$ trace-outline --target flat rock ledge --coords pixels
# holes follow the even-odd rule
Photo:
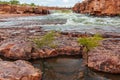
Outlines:
[[[36,45],[32,42],[28,40],[24,40],[26,39],[19,37],[21,38],[16,38],[5,40],[2,42],[1,41],[0,48],[0,55],[10,59],[18,60],[20,59],[25,60],[34,59],[43,58],[52,57],[60,55],[78,55],[76,54],[80,55],[81,54],[80,50],[81,48],[75,41],[71,42],[71,40],[69,40],[65,39],[64,39],[65,43],[64,43],[64,42],[60,41],[58,44],[60,43],[60,46],[59,46],[55,48],[40,48],[36,47]],[[61,42],[63,43],[64,44],[61,44]],[[65,40],[66,40],[68,41],[66,42]],[[66,44],[67,45],[63,45],[65,44]]]
[[[8,61],[4,61],[0,60],[0,80],[41,80],[42,75],[41,71],[38,70],[33,67],[30,63],[25,61],[19,60],[12,62]]]
[[[55,37],[54,44],[56,44],[56,47],[55,48],[51,48],[47,46],[46,46],[42,48],[38,48],[34,42],[32,42],[32,38],[33,39],[37,37],[40,37],[47,33],[47,32],[41,30],[41,28],[37,28],[39,27],[35,28],[1,28],[0,31],[0,55],[10,59],[18,60],[19,59],[26,60],[33,59],[44,58],[57,56],[62,55],[81,55],[81,49],[82,49],[77,42],[77,37],[75,36],[71,36],[67,34],[68,35],[60,34],[60,35]],[[7,33],[6,31],[7,29]]]
[[[116,73],[120,74],[120,38],[113,38],[111,39],[107,39],[103,41],[99,47],[97,47],[90,52],[88,54],[88,67],[89,67],[98,71],[106,72],[110,73],[114,73],[118,74]]]

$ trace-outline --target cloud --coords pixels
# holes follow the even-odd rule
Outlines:
[[[22,3],[35,3],[37,5],[50,6],[58,6],[62,7],[60,6],[65,7],[71,7],[75,5],[76,3],[80,1],[80,2],[84,0],[18,0]],[[7,0],[5,1],[9,1],[11,0]],[[4,1],[6,0],[1,0]]]
[[[64,3],[70,2],[67,0],[63,0]]]

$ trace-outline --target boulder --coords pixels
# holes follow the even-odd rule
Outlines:
[[[102,42],[101,45],[92,50],[88,53],[88,67],[89,67],[98,71],[101,71],[111,73],[120,73],[120,38],[116,39],[118,38],[114,38],[112,39],[107,39]]]
[[[42,72],[40,70],[36,69],[28,62],[22,60],[18,60],[13,62],[8,61],[4,61],[0,60],[0,80],[41,80],[42,74]]]
[[[14,38],[16,39],[9,39],[2,42],[0,48],[0,55],[4,55],[2,56],[7,57],[11,59],[30,59],[31,58],[32,44],[28,41],[23,40],[25,39]]]
[[[77,3],[73,8],[73,11],[77,13],[89,14],[97,16],[105,16],[103,15],[108,16],[115,16],[120,14],[120,6],[119,8],[120,4],[120,1],[118,0],[85,0],[81,3]]]

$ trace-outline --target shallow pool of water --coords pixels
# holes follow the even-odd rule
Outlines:
[[[83,60],[81,57],[77,56],[60,56],[58,57],[50,58],[46,59],[36,60],[31,61],[34,66],[42,70],[43,74],[43,80],[120,80],[120,76],[119,75],[107,74],[108,73],[95,72],[92,70],[88,68],[84,65]]]

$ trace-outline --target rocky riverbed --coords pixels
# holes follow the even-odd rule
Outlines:
[[[43,16],[37,16],[25,17],[17,17],[4,19],[0,19],[1,20],[0,25],[0,54],[2,59],[3,57],[3,60],[8,60],[8,64],[11,60],[13,61],[9,65],[14,64],[13,60],[27,60],[32,63],[33,66],[32,69],[38,68],[39,69],[43,72],[42,75],[42,79],[45,80],[67,80],[69,79],[74,80],[81,79],[90,80],[88,79],[97,80],[102,79],[106,80],[110,79],[111,80],[119,80],[119,75],[107,74],[108,73],[116,73],[118,74],[120,73],[119,68],[119,64],[120,38],[119,18],[118,17],[112,18],[107,17],[105,18],[100,18],[92,17],[72,13],[68,14],[62,13],[54,13],[49,15]],[[79,37],[90,37],[94,35],[95,34],[97,33],[101,34],[104,39],[99,46],[94,49],[88,53],[88,67],[85,67],[84,62],[83,64],[82,54],[83,48],[82,46],[78,44],[77,39]],[[34,37],[35,38],[41,37],[40,38],[52,30],[55,30],[56,35],[55,37],[54,44],[58,44],[57,45],[51,48],[52,47],[45,46],[42,48],[37,47],[37,46],[33,41]],[[108,72],[107,73],[102,73],[96,72],[90,69],[93,69],[97,71]],[[90,22],[86,24],[85,22],[88,22],[88,18],[95,22],[90,23]],[[99,22],[99,21],[104,24],[95,24]],[[7,75],[9,76],[14,73],[11,72],[11,73]],[[31,75],[31,73],[25,72],[29,75]],[[36,73],[41,74],[39,71]],[[29,80],[31,80],[28,78],[24,78]],[[101,22],[101,21],[105,21],[106,22]],[[23,75],[19,76],[22,77]],[[11,76],[14,77],[14,75]],[[38,78],[41,79],[41,77]],[[83,22],[80,21],[82,20]],[[117,23],[115,24],[112,23]],[[71,66],[74,65],[73,67]]]
[[[64,35],[59,33],[59,36],[56,36],[54,42],[56,45],[56,47],[55,48],[51,48],[46,46],[45,48],[40,48],[36,47],[35,43],[32,40],[36,37],[40,37],[48,32],[43,31],[39,28],[4,28],[3,30],[3,28],[0,30],[1,34],[1,42],[0,51],[0,55],[4,55],[2,56],[12,59],[26,59],[24,60],[32,59],[43,58],[47,57],[51,57],[59,55],[81,55],[81,51],[82,47],[80,47],[77,43],[77,37],[73,37],[75,38],[68,36],[70,35]],[[8,33],[4,32],[7,31]]]
[[[81,56],[82,58],[82,53],[83,49],[82,46],[78,45],[77,40],[78,37],[89,37],[93,35],[94,34],[78,33],[74,33],[76,32],[71,33],[65,32],[57,32],[55,33],[60,34],[56,36],[56,40],[54,41],[57,45],[57,47],[53,48],[48,47],[42,48],[40,48],[36,47],[35,43],[31,41],[34,38],[39,36],[39,37],[44,35],[48,32],[46,31],[42,31],[41,28],[37,27],[38,28],[1,28],[0,31],[0,55],[5,57],[6,58],[14,60],[22,60],[38,59],[59,56],[69,55],[69,56],[73,55],[77,55],[79,58],[76,59],[80,59]],[[120,48],[118,35],[117,38],[113,36],[109,37],[104,35],[102,36],[105,37],[106,40],[102,42],[104,43],[100,45],[101,46],[92,50],[88,55],[88,67],[89,67],[98,71],[100,71],[112,73],[120,73],[119,68],[119,52]],[[82,72],[80,70],[80,74],[78,77],[75,78],[81,78],[83,77],[79,77],[80,75],[82,76],[84,76]],[[46,71],[44,75],[46,75],[47,74]],[[64,80],[69,79],[67,78],[65,79],[65,76],[64,79]],[[44,65],[42,62],[41,63],[41,65]],[[44,76],[45,80],[47,80],[47,76],[46,79]],[[110,34],[106,33],[108,34],[106,35],[112,35]],[[9,65],[9,64],[7,65],[12,66],[11,64]],[[43,68],[40,68],[43,70],[44,66]],[[80,64],[83,65],[84,67],[84,64]],[[74,75],[73,80],[75,77]],[[40,74],[39,71],[38,73]],[[14,78],[14,73],[13,76]],[[36,60],[32,60],[34,61]],[[79,64],[78,62],[77,64]],[[77,65],[76,67],[78,67]],[[12,72],[11,73],[12,75]]]

